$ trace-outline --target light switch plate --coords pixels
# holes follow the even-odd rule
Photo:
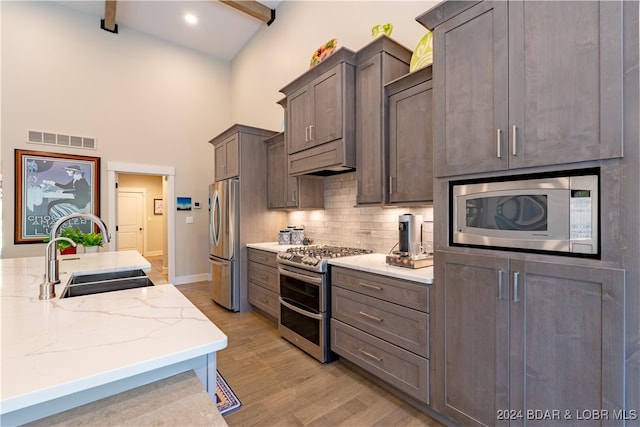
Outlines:
[[[186,222],[187,224],[191,224],[194,223],[194,218],[190,216],[186,217]]]

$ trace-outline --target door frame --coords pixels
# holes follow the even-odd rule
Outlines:
[[[148,253],[147,246],[148,248],[147,241],[146,225],[147,219],[147,188],[127,187],[122,187],[118,186],[116,194],[118,198],[121,192],[130,193],[141,194],[143,198],[143,218],[142,229],[143,239],[142,243],[143,249],[143,256]],[[120,207],[117,205],[116,214],[116,219]]]
[[[107,162],[108,184],[108,224],[117,224],[117,191],[116,186],[118,173],[123,173],[145,175],[158,175],[166,178],[167,198],[166,196],[164,214],[166,215],[167,227],[166,233],[168,257],[168,279],[169,283],[175,283],[175,177],[175,167],[169,166],[146,165],[117,162]],[[112,241],[106,244],[107,250],[112,251],[116,250],[115,240],[113,238]]]

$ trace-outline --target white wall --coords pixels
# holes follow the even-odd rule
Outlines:
[[[232,63],[232,85],[233,115],[235,121],[269,129],[279,130],[283,119],[283,109],[275,102],[285,97],[279,90],[308,70],[310,60],[314,51],[323,44],[333,38],[337,38],[338,46],[357,51],[372,41],[371,29],[374,25],[391,22],[394,27],[391,37],[412,51],[427,31],[415,18],[431,8],[438,1],[282,1],[277,8],[275,21],[268,27],[263,25]]]
[[[229,106],[231,101],[230,64],[121,28],[118,35],[101,30],[97,19],[53,2],[1,2],[1,28],[2,92],[1,127],[1,154],[4,183],[3,223],[3,257],[43,256],[44,244],[13,245],[14,213],[14,148],[96,156],[101,158],[101,215],[107,216],[107,163],[111,161],[176,167],[176,194],[206,203],[208,196],[207,184],[213,180],[213,150],[208,140],[232,124]],[[207,209],[191,211],[196,223],[187,225],[180,215],[176,215],[176,277],[208,272]],[[29,129],[96,137],[98,147],[96,151],[42,146],[25,143]]]

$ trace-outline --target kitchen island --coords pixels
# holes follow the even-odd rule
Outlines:
[[[44,257],[0,259],[0,291],[2,330],[2,386],[0,392],[0,425],[22,424],[193,369],[211,397],[215,400],[216,352],[226,347],[228,338],[171,284],[59,299],[71,274],[88,274],[135,269],[148,269],[151,265],[135,250],[60,257],[60,284],[56,285],[56,297],[49,300],[38,300],[38,292],[45,266]]]

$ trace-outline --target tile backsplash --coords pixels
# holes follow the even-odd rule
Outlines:
[[[422,215],[424,220],[422,229],[423,243],[433,245],[433,207],[407,208],[356,207],[356,179],[355,172],[329,176],[324,178],[324,210],[294,211],[288,214],[288,223],[292,225],[304,225],[306,237],[311,238],[314,244],[322,244],[365,248],[381,253],[389,253],[398,244],[398,217],[403,214],[410,213],[417,215]]]

